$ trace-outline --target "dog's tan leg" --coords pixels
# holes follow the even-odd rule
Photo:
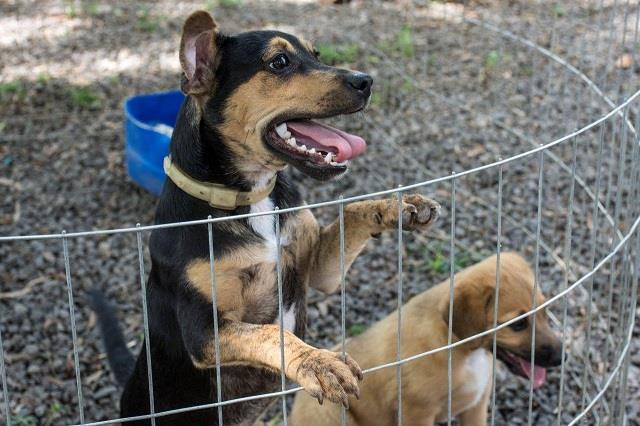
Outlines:
[[[305,390],[322,402],[324,398],[348,406],[348,395],[359,395],[358,379],[362,379],[362,371],[348,354],[344,362],[341,354],[334,352],[315,348],[305,343],[289,331],[284,331],[285,373],[287,377],[303,386]],[[225,321],[219,332],[220,363],[224,365],[248,365],[281,371],[280,344],[280,333],[278,325],[264,325],[252,324],[233,321]],[[195,367],[206,369],[215,367],[215,349],[213,336],[209,336],[205,344],[198,350],[190,352]]]
[[[386,230],[396,229],[398,225],[399,209],[397,197],[388,199],[364,201],[353,203],[345,206],[344,213],[344,236],[345,252],[344,259],[346,271],[364,247],[369,238]],[[327,293],[335,291],[340,283],[340,225],[338,219],[328,226],[321,229],[311,253],[311,259],[309,271],[309,280],[310,286]],[[440,208],[439,204],[430,199],[418,194],[408,194],[403,196],[402,209],[402,224],[404,230],[412,230],[426,228],[437,220]]]

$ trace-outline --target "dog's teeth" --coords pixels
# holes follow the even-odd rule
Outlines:
[[[296,139],[293,137],[286,140],[286,141],[290,146],[294,147],[298,146],[296,144]]]
[[[306,145],[302,144],[304,145],[301,145],[302,150],[306,151],[307,149]]]
[[[291,137],[291,133],[288,131],[287,130],[284,134],[284,136],[281,136],[285,139],[287,139]]]
[[[285,139],[289,136],[286,136],[287,131],[287,127],[286,123],[283,123],[279,125],[275,128],[276,133],[282,138]]]
[[[332,159],[332,154],[330,151],[326,156],[324,160],[326,163],[330,163]]]
[[[311,148],[309,151],[310,154],[315,154],[316,152],[315,148]]]

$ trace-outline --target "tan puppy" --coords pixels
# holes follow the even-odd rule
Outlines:
[[[492,366],[492,333],[454,348],[452,352],[452,414],[458,417],[461,425],[485,425],[491,388]],[[404,423],[408,425],[428,425],[447,420],[448,378],[448,351],[444,350],[402,365],[402,411]],[[496,255],[455,274],[453,318],[453,343],[493,327],[496,278]],[[402,357],[404,358],[447,345],[449,309],[449,279],[409,300],[402,310]],[[347,413],[347,424],[364,426],[396,424],[397,414],[397,396],[396,367],[391,367],[367,374],[360,387],[361,399],[350,398],[350,408]],[[516,253],[502,253],[501,258],[501,277],[499,297],[498,325],[531,310],[534,281],[533,272],[525,260]],[[347,342],[347,351],[364,369],[396,361],[397,311],[361,334]],[[527,378],[531,375],[530,365],[532,317],[528,316],[497,332],[497,357],[508,365],[513,373]],[[555,333],[550,329],[546,313],[542,310],[536,314],[536,352],[533,379],[536,388],[545,382],[545,368],[561,364],[561,342]],[[341,420],[340,406],[332,403],[321,405],[308,394],[300,392],[296,397],[290,422],[294,426],[339,425]],[[539,290],[535,296],[538,305],[546,300]]]

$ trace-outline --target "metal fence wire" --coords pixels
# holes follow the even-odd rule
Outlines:
[[[496,253],[499,269],[501,252],[507,249],[526,253],[535,271],[535,287],[545,288],[546,302],[536,305],[535,298],[530,310],[507,322],[494,325],[487,331],[456,341],[449,326],[448,345],[404,358],[400,348],[411,336],[402,334],[398,325],[396,361],[366,369],[365,375],[383,369],[397,369],[397,424],[403,424],[401,366],[442,352],[448,352],[448,412],[451,425],[452,349],[485,335],[493,339],[493,363],[496,367],[495,333],[525,317],[532,317],[532,366],[535,359],[535,314],[546,309],[563,338],[563,361],[558,371],[552,413],[556,424],[638,424],[638,372],[632,361],[640,262],[640,139],[638,133],[640,98],[636,66],[640,4],[632,0],[556,2],[539,1],[493,2],[484,6],[456,3],[407,2],[404,8],[411,49],[406,55],[415,66],[406,66],[381,43],[363,46],[362,68],[379,70],[376,79],[382,103],[390,107],[364,115],[373,137],[386,142],[370,149],[372,158],[401,157],[407,168],[400,183],[368,163],[355,163],[352,173],[357,180],[359,166],[370,171],[372,191],[275,211],[168,224],[0,237],[0,245],[14,245],[53,240],[62,254],[67,292],[77,407],[69,407],[76,424],[95,425],[150,419],[188,411],[217,408],[221,425],[223,407],[243,401],[280,396],[281,422],[287,426],[287,396],[302,390],[282,378],[282,391],[229,400],[219,392],[209,404],[161,412],[154,411],[153,378],[149,367],[150,414],[136,417],[98,419],[85,407],[93,396],[87,389],[76,311],[78,291],[72,247],[85,240],[133,235],[138,263],[144,338],[149,341],[147,306],[145,240],[152,229],[206,225],[208,231],[213,319],[217,319],[212,224],[309,209],[321,217],[339,217],[342,278],[339,297],[327,299],[338,312],[340,334],[333,336],[343,352],[349,331],[346,318],[350,308],[350,277],[344,267],[344,205],[355,201],[384,197],[400,197],[407,192],[426,192],[442,203],[444,215],[431,235],[402,234],[402,222],[393,236],[383,236],[375,250],[391,277],[383,287],[396,297],[399,325],[407,295],[407,282],[421,280],[413,258],[429,262],[436,254],[445,266],[439,272],[449,276],[452,295],[454,273],[469,256],[469,247],[459,241],[475,214],[485,225],[475,249],[484,254]],[[432,57],[440,46],[417,29],[434,25],[460,35],[459,41],[481,38],[490,46],[489,54],[479,57],[480,75],[473,89],[487,92],[478,104],[468,104],[464,86],[457,92],[439,93],[432,80],[448,78]],[[424,165],[433,141],[419,131],[434,111],[449,115],[449,127],[460,127],[470,120],[492,131],[478,134],[478,144],[497,143],[501,148],[492,161]],[[0,319],[0,359],[4,424],[21,424],[15,416],[25,395],[12,390],[3,315]],[[517,423],[540,424],[537,410],[541,409],[532,381],[521,391],[525,409]],[[490,424],[508,424],[499,414],[502,402],[499,369],[493,368]],[[425,138],[420,145],[402,146],[409,133],[396,133],[410,116],[419,117],[418,138]],[[284,370],[282,278],[278,267],[278,283],[281,362]],[[412,247],[434,244],[441,243],[438,253],[416,254]],[[509,58],[527,57],[528,69],[510,69]],[[511,111],[503,99],[521,96],[521,108]],[[386,112],[393,115],[395,128],[382,124],[378,117]],[[466,150],[451,154],[470,158],[479,155]],[[385,2],[372,2],[372,8],[386,8]],[[446,131],[437,143],[447,144]],[[500,301],[496,296],[493,308],[497,312]],[[220,383],[219,362],[214,375]],[[11,310],[11,301],[2,304],[5,310]],[[216,322],[214,344],[219,345]],[[635,370],[635,384],[628,379]],[[435,283],[422,283],[422,290]],[[287,7],[272,2],[269,7]]]

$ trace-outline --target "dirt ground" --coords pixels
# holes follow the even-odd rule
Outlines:
[[[613,109],[585,80],[516,38],[531,40],[586,73],[615,105],[638,89],[636,1],[472,1],[468,2],[356,0],[341,6],[308,0],[266,1],[238,0],[176,2],[18,1],[0,2],[0,236],[116,228],[152,223],[156,199],[128,179],[123,154],[123,102],[128,96],[177,88],[180,70],[177,55],[180,28],[185,17],[197,8],[212,10],[224,32],[273,27],[314,40],[325,61],[368,72],[375,78],[374,94],[367,112],[333,123],[368,139],[368,152],[354,161],[349,175],[323,186],[292,171],[309,203],[392,188],[463,171],[520,153],[569,133]],[[640,160],[620,114],[552,148],[543,155],[542,189],[539,193],[540,155],[535,154],[504,165],[502,182],[495,167],[456,178],[454,266],[458,270],[496,251],[498,187],[502,184],[502,250],[520,250],[533,263],[539,245],[540,285],[549,298],[589,271],[617,243],[614,227],[625,233],[638,214],[636,171]],[[13,425],[70,424],[79,422],[68,300],[61,243],[58,239],[0,243],[0,317],[11,419]],[[594,274],[592,296],[588,281],[549,307],[559,331],[567,308],[565,336],[567,354],[560,401],[561,369],[549,370],[547,384],[533,393],[533,425],[568,423],[600,389],[617,362],[631,315],[632,278],[622,266],[635,252],[628,248]],[[118,418],[119,390],[107,366],[94,317],[87,304],[87,291],[97,285],[113,300],[131,348],[137,352],[141,342],[142,320],[137,246],[135,233],[71,239],[69,245],[85,422]],[[396,308],[398,275],[396,235],[382,235],[357,261],[347,277],[347,335],[355,335]],[[418,189],[443,204],[443,217],[430,235],[404,235],[402,280],[405,300],[448,277],[451,256],[452,184],[443,180]],[[618,375],[585,421],[590,424],[610,422],[619,398],[624,397],[630,425],[640,419],[640,328],[637,324],[631,341],[626,394],[620,393]],[[496,392],[496,425],[528,423],[529,385],[499,364]],[[340,337],[340,294],[328,296],[310,292],[308,342],[323,347],[333,346]],[[571,201],[572,142],[576,142],[576,185]],[[337,207],[314,211],[323,222],[337,217]],[[604,209],[594,218],[592,194],[597,193]],[[638,101],[625,110],[630,121],[636,123]],[[540,206],[540,244],[536,245],[538,202]],[[279,410],[273,409],[266,420],[278,421]],[[493,25],[509,32],[499,35]]]

